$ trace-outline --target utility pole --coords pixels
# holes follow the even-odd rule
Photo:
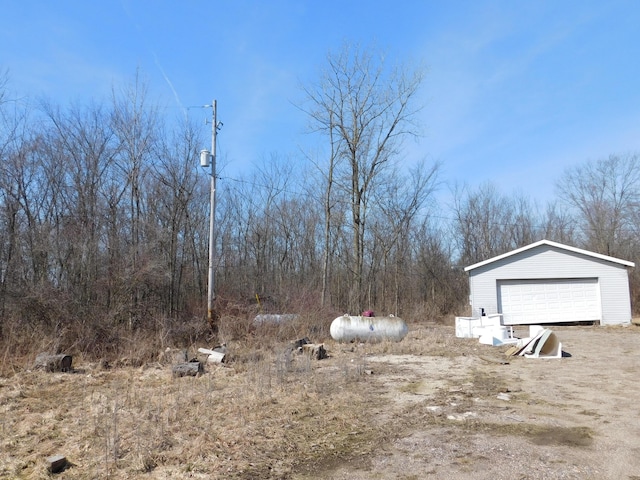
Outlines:
[[[213,327],[217,320],[215,309],[215,270],[214,266],[215,254],[215,240],[214,236],[215,230],[216,187],[216,138],[218,128],[222,126],[222,123],[218,124],[217,117],[217,101],[213,100],[211,105],[205,105],[204,108],[212,108],[212,129],[211,152],[203,149],[200,153],[200,163],[203,168],[208,168],[210,165],[210,214],[209,237],[208,268],[208,285],[207,308],[207,316],[209,324]]]

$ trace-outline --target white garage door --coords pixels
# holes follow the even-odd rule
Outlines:
[[[585,278],[583,279],[508,280],[498,281],[498,303],[505,324],[526,324],[551,323],[600,320],[601,315],[599,286],[596,278]]]

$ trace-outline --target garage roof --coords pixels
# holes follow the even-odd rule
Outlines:
[[[634,267],[636,265],[632,262],[608,256],[585,250],[570,246],[547,240],[542,240],[506,253],[469,266],[465,267],[464,271],[469,271],[474,269],[528,250],[535,248],[541,245],[546,245],[592,257],[630,267]]]

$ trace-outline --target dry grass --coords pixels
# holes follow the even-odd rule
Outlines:
[[[440,332],[420,333],[411,341],[370,345],[341,345],[331,343],[329,360],[317,361],[290,353],[289,342],[302,337],[326,339],[329,326],[305,318],[288,324],[255,328],[246,319],[229,317],[221,322],[220,337],[228,342],[228,363],[210,367],[198,378],[172,378],[170,367],[155,362],[160,347],[169,343],[165,334],[158,336],[162,341],[137,338],[124,339],[118,351],[120,356],[107,360],[80,355],[74,358],[75,373],[49,374],[29,369],[35,350],[57,350],[51,343],[41,342],[30,352],[18,357],[0,380],[1,450],[6,453],[0,459],[0,478],[47,478],[45,459],[49,455],[64,454],[71,463],[64,478],[159,478],[164,476],[215,478],[284,478],[292,471],[311,471],[318,463],[364,456],[375,448],[377,438],[383,435],[380,424],[371,421],[371,413],[382,408],[381,399],[372,393],[366,356],[373,354],[424,354],[424,335],[430,336],[429,344],[446,349],[449,341]],[[191,354],[203,344],[192,344]]]
[[[64,473],[64,478],[155,478],[191,476],[205,478],[281,478],[294,469],[310,468],[315,463],[333,457],[347,458],[371,451],[380,428],[368,421],[366,412],[377,407],[378,400],[364,389],[352,388],[355,383],[366,383],[363,363],[356,353],[340,360],[317,361],[288,352],[287,343],[279,340],[282,335],[273,332],[230,343],[229,364],[211,367],[200,377],[172,378],[170,367],[151,362],[133,368],[131,360],[113,362],[124,367],[104,369],[101,362],[87,363],[76,360],[74,374],[48,374],[43,372],[24,370],[0,381],[1,451],[5,453],[0,459],[0,478],[47,478],[44,458],[54,454],[64,454],[72,464]],[[258,338],[271,340],[260,343]]]
[[[301,461],[306,462],[333,453],[348,457],[354,444],[372,437],[372,429],[351,406],[357,404],[365,408],[372,402],[344,388],[348,379],[338,372],[330,378],[318,378],[304,367],[299,371],[283,371],[281,366],[261,361],[243,374],[235,374],[231,368],[221,367],[198,378],[171,378],[166,369],[153,366],[143,368],[68,374],[22,373],[18,382],[3,381],[1,392],[3,416],[1,450],[11,452],[0,461],[0,475],[4,478],[46,478],[42,460],[47,456],[62,452],[75,465],[65,473],[65,478],[134,477],[145,472],[170,473],[180,477],[189,473],[222,478],[245,477],[249,474],[264,478],[275,472],[286,472]]]
[[[414,325],[402,343],[338,344],[317,334],[304,323],[256,330],[246,323],[226,327],[229,352],[227,364],[209,366],[201,377],[172,378],[170,366],[157,363],[147,346],[142,354],[122,349],[124,361],[112,361],[113,368],[104,368],[105,363],[82,355],[74,358],[75,373],[49,374],[23,367],[0,379],[0,478],[49,478],[45,460],[51,454],[64,454],[71,463],[60,478],[192,478],[291,479],[311,478],[347,464],[365,471],[383,442],[388,445],[416,431],[450,431],[453,439],[476,434],[492,437],[522,437],[532,444],[585,448],[591,445],[596,432],[585,426],[550,422],[544,415],[536,423],[507,420],[502,405],[492,411],[498,393],[507,391],[507,382],[495,372],[512,368],[483,361],[490,356],[500,357],[501,349],[454,337],[451,329],[433,324]],[[309,335],[313,341],[325,340],[330,358],[318,361],[290,353],[288,341]],[[517,394],[520,404],[528,403],[529,392]],[[590,411],[591,406],[578,410],[583,420]],[[535,408],[547,408],[543,400],[538,400]],[[213,346],[193,343],[191,353],[198,346]],[[472,410],[480,416],[465,417]]]

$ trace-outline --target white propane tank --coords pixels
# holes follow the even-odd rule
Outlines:
[[[339,342],[364,341],[375,342],[385,340],[398,342],[402,340],[408,332],[408,328],[405,322],[400,318],[392,315],[375,317],[355,316],[346,314],[333,320],[330,327],[330,333],[332,338]]]

